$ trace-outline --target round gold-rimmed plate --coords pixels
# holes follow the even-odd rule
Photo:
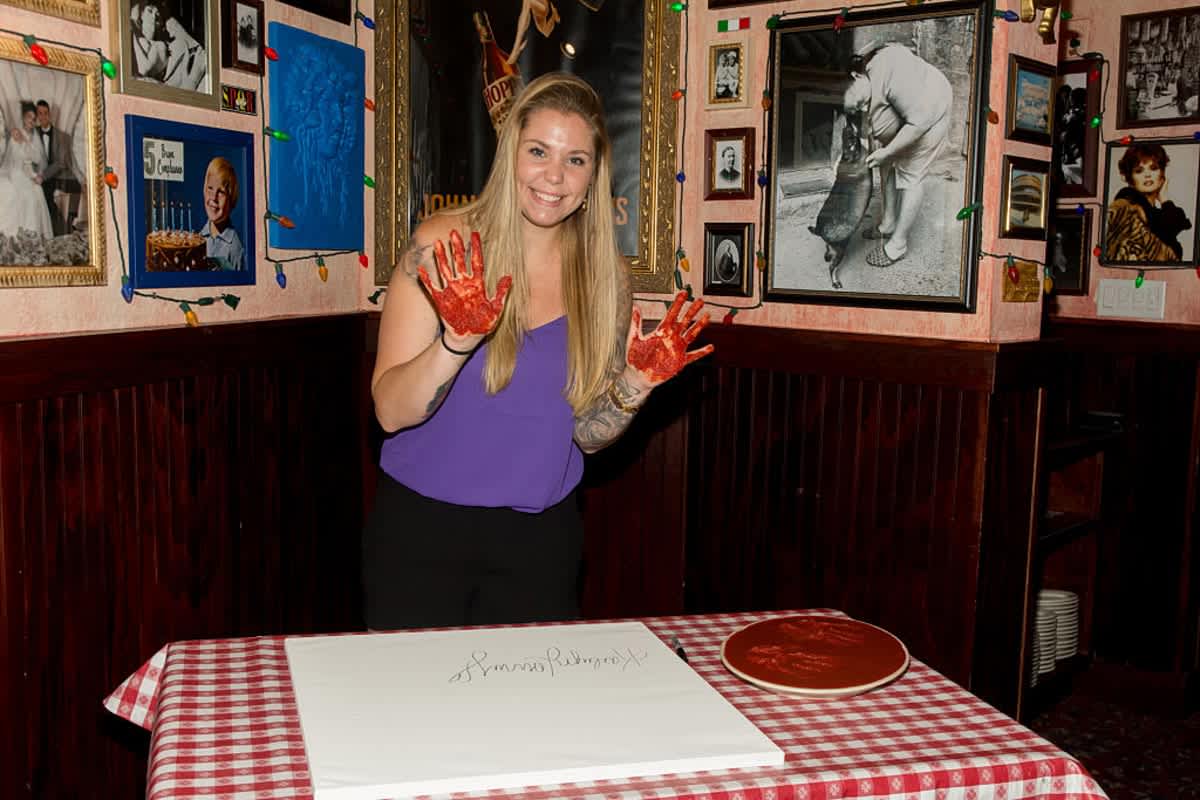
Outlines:
[[[728,636],[722,644],[721,657],[726,668],[743,680],[766,690],[794,697],[836,699],[860,694],[882,686],[900,677],[909,665],[909,652],[898,638],[879,627],[848,618],[813,615],[794,615],[763,620],[745,626]]]

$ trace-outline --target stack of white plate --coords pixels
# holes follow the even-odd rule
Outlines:
[[[1042,674],[1052,671],[1055,665],[1056,657],[1057,629],[1057,616],[1050,610],[1039,607],[1036,614],[1035,643],[1033,657],[1036,667],[1036,673]]]
[[[1055,631],[1054,659],[1059,660],[1074,656],[1078,651],[1079,629],[1079,598],[1076,593],[1064,590],[1046,589],[1039,592],[1037,609],[1039,614],[1044,610],[1051,612],[1056,620]]]

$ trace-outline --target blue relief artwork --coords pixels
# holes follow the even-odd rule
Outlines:
[[[296,226],[291,230],[273,221],[268,224],[270,246],[292,249],[363,249],[363,223],[365,55],[362,49],[273,21],[268,26],[268,44],[281,54],[279,60],[268,62],[269,92],[269,118],[266,125],[290,135],[290,142],[270,138],[269,185],[269,211],[292,219]]]

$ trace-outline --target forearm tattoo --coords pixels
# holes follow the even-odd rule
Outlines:
[[[575,420],[574,437],[579,446],[587,453],[595,452],[613,443],[625,432],[635,415],[639,404],[637,392],[628,385],[623,377],[618,377],[610,390],[602,395]]]
[[[401,264],[406,275],[411,278],[416,279],[418,274],[417,269],[423,263],[432,263],[431,254],[433,249],[433,245],[419,245],[414,239],[401,258]],[[432,270],[435,275],[436,270]]]
[[[444,383],[437,388],[433,397],[427,406],[425,411],[426,417],[430,416],[435,412],[442,402],[447,394],[453,380]]]

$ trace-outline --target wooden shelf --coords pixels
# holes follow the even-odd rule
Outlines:
[[[1044,455],[1046,469],[1051,470],[1060,468],[1078,460],[1089,457],[1101,452],[1120,438],[1123,434],[1115,432],[1099,432],[1078,431],[1062,436],[1058,436],[1046,442]]]
[[[1036,543],[1040,549],[1045,549],[1057,547],[1087,534],[1098,524],[1099,520],[1093,516],[1074,512],[1052,512],[1052,515],[1044,517],[1038,532]]]

